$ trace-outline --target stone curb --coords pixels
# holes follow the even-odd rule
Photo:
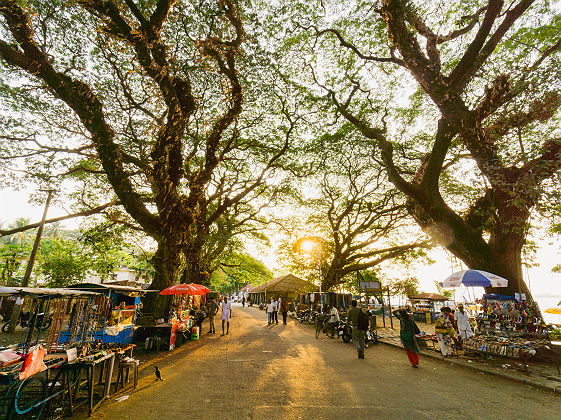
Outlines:
[[[505,378],[511,380],[528,385],[534,386],[541,389],[557,393],[561,393],[561,386],[557,387],[540,383],[531,379],[523,378],[515,375],[511,375],[502,372],[489,369],[457,360],[452,361],[452,359],[445,358],[441,356],[421,351],[422,356],[429,358],[458,365],[462,367],[485,373],[487,374]],[[379,338],[379,342],[383,344],[397,348],[403,348],[400,344],[393,343]]]

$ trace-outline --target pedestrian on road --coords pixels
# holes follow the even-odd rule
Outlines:
[[[216,334],[215,333],[215,324],[214,322],[216,314],[218,311],[218,305],[215,299],[211,298],[209,302],[207,304],[207,310],[209,322],[209,329],[208,333]]]
[[[273,323],[274,321],[277,325],[278,323],[278,318],[279,302],[275,299],[272,300],[273,308]]]
[[[270,325],[273,323],[274,317],[274,305],[271,299],[268,300],[267,309],[268,325]]]
[[[448,315],[449,307],[442,307],[441,312],[438,316],[435,322],[435,331],[437,336],[440,349],[442,354],[446,357],[450,356],[452,353],[452,348],[453,338],[455,334],[452,324]]]
[[[352,338],[353,344],[358,354],[358,359],[364,359],[365,341],[365,331],[358,328],[361,309],[357,307],[357,301],[352,299],[351,306],[352,306],[348,311],[347,316],[348,322],[350,322],[352,326]]]
[[[287,325],[287,315],[289,306],[286,297],[283,297],[281,301],[281,305],[280,306],[282,314],[283,320],[283,325]]]
[[[245,307],[245,296],[243,296],[242,299],[242,307]]]
[[[418,327],[406,310],[402,308],[392,313],[400,320],[400,337],[412,367],[417,368],[419,361],[419,357],[420,351],[417,342],[415,334],[421,333]]]
[[[229,323],[231,316],[231,302],[227,300],[229,299],[225,296],[222,303],[221,302],[222,317],[221,315],[222,321],[222,332],[221,336],[223,336],[229,334]],[[224,333],[225,326],[225,322],[227,326],[226,329],[226,333]]]
[[[464,340],[474,335],[470,324],[469,319],[468,313],[464,311],[464,305],[460,303],[458,306],[458,311],[455,312],[454,316],[458,329],[460,335],[462,340]]]

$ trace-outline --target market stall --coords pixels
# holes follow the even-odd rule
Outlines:
[[[93,292],[64,289],[24,288],[1,288],[0,294],[7,296],[16,296],[30,306],[32,315],[27,323],[23,341],[3,348],[0,352],[0,412],[9,418],[14,416],[39,417],[47,404],[58,400],[62,404],[68,404],[71,413],[77,398],[89,405],[92,411],[94,406],[94,386],[93,373],[87,375],[85,395],[79,393],[80,386],[83,381],[82,372],[90,372],[90,367],[100,358],[112,362],[103,364],[103,368],[108,370],[105,381],[99,381],[106,391],[102,393],[101,399],[108,397],[111,380],[113,363],[116,351],[108,349],[99,350],[93,341],[94,333],[99,324],[105,320],[106,297]],[[21,334],[12,335],[16,341]],[[47,328],[45,322],[48,317],[50,322]]]
[[[140,337],[144,339],[146,348],[153,348],[157,350],[162,346],[167,346],[170,352],[180,344],[183,338],[190,339],[198,339],[200,332],[200,326],[206,315],[203,309],[206,302],[206,296],[211,290],[202,285],[190,283],[191,284],[177,284],[162,290],[159,294],[167,295],[172,297],[169,314],[167,320],[163,319],[150,324],[146,323],[141,326],[142,330]]]
[[[277,277],[265,284],[257,286],[248,291],[248,296],[254,304],[266,303],[269,298],[276,299],[280,297],[285,297],[290,302],[294,302],[297,298],[299,294],[312,291],[317,289],[317,286],[312,283],[306,281],[291,274],[288,274],[283,276]]]
[[[351,306],[352,298],[352,294],[339,293],[331,292],[322,292],[321,294],[318,292],[309,292],[307,293],[302,293],[298,294],[295,300],[297,304],[303,304],[314,308],[319,306],[319,302],[322,301],[326,305],[332,305],[336,307],[340,311],[345,311]]]
[[[134,340],[134,334],[136,326],[136,320],[138,311],[141,306],[141,296],[148,292],[138,287],[126,286],[109,284],[85,283],[70,286],[75,290],[84,290],[99,293],[107,298],[106,317],[104,321],[94,333],[94,339],[105,343],[128,344],[132,344]]]
[[[430,323],[434,323],[441,307],[443,306],[444,302],[449,301],[449,298],[439,294],[433,293],[422,293],[415,296],[411,296],[407,299],[410,301],[414,321]]]
[[[523,294],[517,293],[513,295],[484,294],[481,300],[482,309],[477,318],[477,334],[464,340],[462,344],[465,350],[485,356],[489,354],[527,361],[532,360],[549,360],[555,363],[559,373],[559,365],[549,336],[537,305]],[[508,280],[494,274],[479,270],[465,270],[453,274],[442,283],[443,287],[473,286],[498,288],[508,286]]]

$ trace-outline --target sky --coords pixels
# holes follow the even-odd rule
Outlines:
[[[550,270],[556,265],[561,263],[561,240],[536,240],[541,247],[537,256],[538,266],[524,270],[525,281],[529,286],[533,296],[540,306],[542,310],[556,306],[561,299],[561,273],[554,273]],[[442,281],[452,273],[466,268],[458,263],[450,260],[449,256],[442,250],[432,250],[429,255],[436,262],[430,265],[419,264],[411,268],[408,273],[402,274],[414,276],[419,280],[420,288],[423,292],[436,292],[435,280]],[[3,189],[0,193],[0,223],[5,226],[20,217],[27,217],[33,222],[39,222],[42,215],[43,207],[27,203],[30,192],[26,190],[18,191]],[[253,256],[264,262],[273,272],[275,276],[286,274],[281,272],[274,254],[275,249],[271,248],[270,252]],[[472,300],[474,296],[479,297],[484,291],[479,288],[466,290],[464,287],[456,290],[456,301]],[[54,205],[49,208],[47,218],[64,215],[68,213],[61,207]],[[75,229],[79,227],[79,218],[61,222],[64,227],[70,229]],[[547,322],[561,323],[561,315],[544,314]]]

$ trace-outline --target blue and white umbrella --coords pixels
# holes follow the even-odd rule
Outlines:
[[[471,286],[472,287],[476,286],[485,287],[507,287],[509,281],[499,276],[485,271],[477,270],[464,270],[454,273],[444,280],[440,285],[446,288],[452,288],[461,286],[462,284],[467,287]]]

